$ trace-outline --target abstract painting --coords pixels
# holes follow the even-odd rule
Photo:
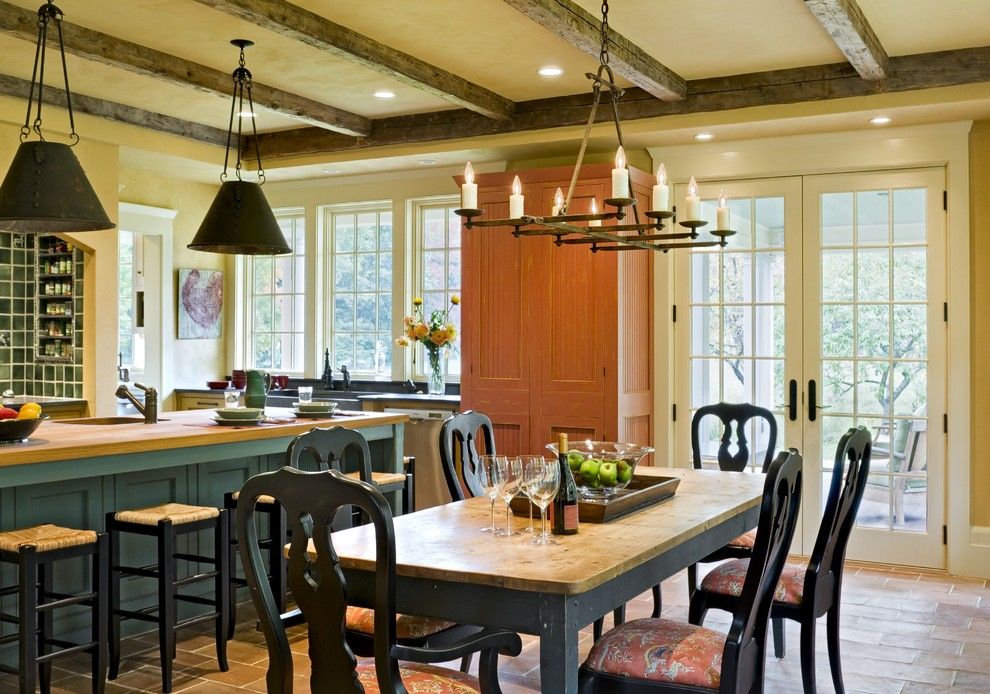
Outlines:
[[[221,337],[222,331],[223,287],[223,271],[214,270],[178,269],[179,282],[178,301],[178,339],[216,339]]]

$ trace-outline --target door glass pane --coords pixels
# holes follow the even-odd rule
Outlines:
[[[870,474],[857,520],[859,526],[892,531],[927,532],[927,466],[925,458],[927,422],[927,359],[928,325],[926,190],[922,188],[873,190],[820,195],[822,235],[821,247],[822,287],[821,327],[822,383],[822,410],[823,502],[827,495],[836,444],[850,426],[866,426],[874,440]]]

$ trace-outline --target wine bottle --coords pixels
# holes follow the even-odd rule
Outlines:
[[[560,535],[574,534],[578,532],[579,515],[577,486],[570,468],[567,457],[568,449],[568,440],[566,432],[559,435],[558,447],[559,489],[553,503],[553,516],[552,533]]]

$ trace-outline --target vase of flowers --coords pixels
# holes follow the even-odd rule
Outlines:
[[[447,309],[435,309],[426,317],[423,310],[423,300],[415,297],[413,313],[404,317],[403,335],[396,338],[396,344],[405,348],[416,342],[422,343],[427,357],[426,370],[429,394],[441,395],[445,394],[445,379],[444,358],[448,349],[452,349],[458,332],[451,320],[451,310],[460,303],[458,295],[452,295]]]

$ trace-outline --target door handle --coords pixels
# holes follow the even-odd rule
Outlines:
[[[809,403],[808,414],[809,421],[816,421],[817,417],[817,410],[830,409],[831,405],[817,405],[817,385],[815,379],[810,379],[808,386]]]
[[[786,408],[789,421],[796,421],[798,416],[798,411],[797,396],[798,386],[796,378],[789,381],[788,392],[788,401],[777,405],[777,408]]]

